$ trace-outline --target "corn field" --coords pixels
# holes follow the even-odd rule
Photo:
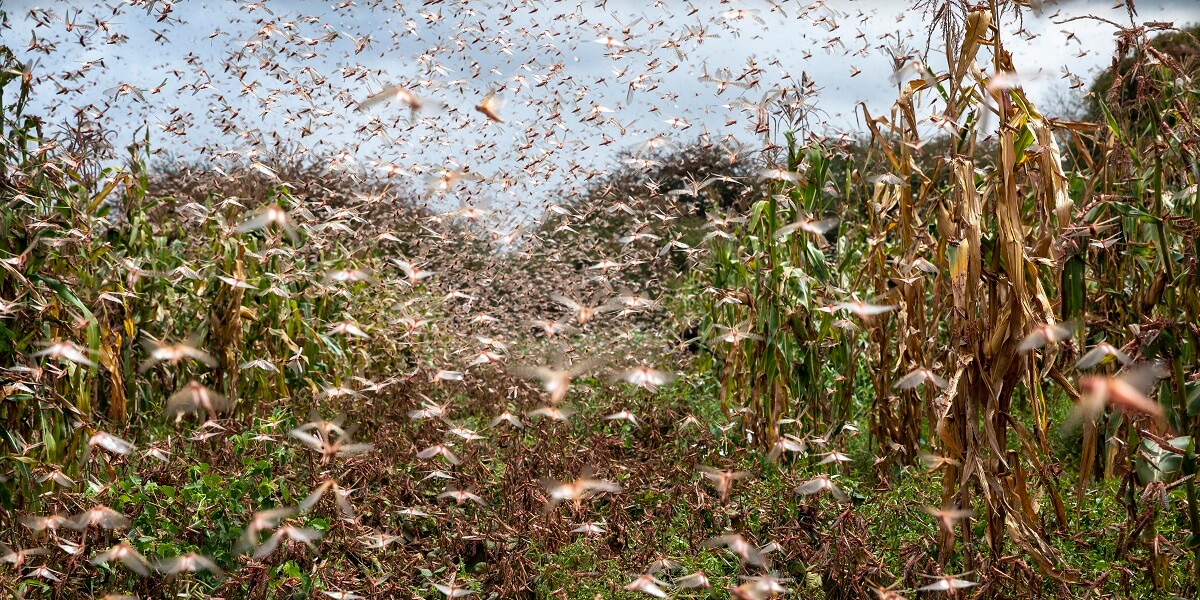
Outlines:
[[[1200,91],[1196,31],[1165,22],[1082,17],[1053,21],[1060,29],[1095,21],[1114,30],[1111,64],[1074,114],[1035,104],[1027,75],[1041,65],[1017,64],[1025,26],[1051,7],[995,0],[983,4],[923,2],[925,52],[887,51],[888,73],[869,73],[895,100],[853,105],[856,132],[833,136],[820,116],[821,91],[806,74],[766,90],[754,68],[742,76],[704,64],[700,82],[743,92],[753,143],[702,137],[676,149],[659,135],[620,156],[623,166],[597,168],[524,223],[493,199],[516,180],[453,160],[421,170],[395,159],[355,172],[352,159],[279,141],[279,132],[241,131],[254,149],[194,160],[171,157],[172,125],[117,128],[78,95],[67,122],[50,121],[39,69],[6,34],[0,53],[0,536],[0,590],[16,598],[376,598],[811,597],[815,598],[1200,597],[1200,507],[1195,484],[1200,413]],[[508,127],[462,143],[497,163],[518,158],[497,146],[521,127],[516,77],[460,110],[423,82],[359,95],[329,114],[393,110],[395,139],[376,115],[355,133],[392,146],[470,135]],[[222,61],[249,96],[275,72],[316,60],[290,47],[353,42],[339,57],[353,61],[373,40],[344,32],[304,39],[304,16],[285,23],[263,3],[248,7],[258,36]],[[111,26],[32,8],[27,19],[98,35],[143,12],[163,36],[186,29],[169,4],[131,2]],[[628,59],[642,15],[594,41],[609,59]],[[540,73],[522,65],[560,114],[562,62]],[[722,8],[718,20],[744,29],[785,8]],[[521,177],[547,187],[562,174],[542,174],[552,143],[542,141]],[[649,17],[644,26],[689,33],[668,49],[686,63],[679,41],[705,32]],[[305,71],[290,94],[322,99],[317,73]],[[460,15],[461,6],[416,9],[425,25]],[[813,6],[800,14],[828,29],[839,9]],[[593,107],[582,123],[633,128]],[[319,115],[286,112],[303,139]],[[654,90],[648,76],[628,83],[629,102]],[[539,25],[534,2],[505,10]]]

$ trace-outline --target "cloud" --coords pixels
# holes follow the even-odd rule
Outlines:
[[[11,35],[27,31],[59,46],[41,58],[41,72],[80,92],[63,94],[49,78],[38,89],[38,102],[56,119],[66,119],[79,104],[94,104],[122,137],[148,122],[157,145],[189,157],[227,147],[241,152],[289,143],[321,153],[350,152],[362,163],[390,162],[419,173],[454,163],[485,174],[505,173],[523,179],[517,192],[545,196],[549,189],[585,185],[588,172],[611,163],[615,153],[659,134],[684,139],[700,134],[754,141],[752,115],[737,107],[738,100],[758,101],[768,88],[793,86],[803,73],[820,88],[816,103],[828,129],[855,129],[860,102],[877,115],[887,112],[896,95],[889,50],[925,53],[930,15],[899,2],[864,0],[803,6],[784,3],[786,16],[767,2],[747,2],[745,17],[726,15],[731,6],[671,1],[650,5],[632,0],[592,3],[480,3],[416,6],[399,3],[312,11],[313,3],[287,0],[267,3],[270,13],[239,2],[175,3],[168,19],[123,5],[79,11],[72,2],[9,2]],[[1094,19],[1064,20],[1092,13],[1121,23],[1124,11],[1084,2],[1064,2],[1036,15],[1022,12],[1024,32],[1016,35],[1017,14],[1005,15],[1003,41],[1019,70],[1034,77],[1024,85],[1031,100],[1043,104],[1073,93],[1070,73],[1086,82],[1111,61],[1113,26]],[[350,107],[384,85],[406,85],[449,108],[411,125],[406,107],[398,104],[358,113]],[[1138,6],[1140,20],[1196,20],[1195,3],[1176,0]],[[471,109],[484,93],[498,87],[508,99],[503,123],[491,123]],[[148,90],[165,81],[161,91],[142,102],[114,91],[121,82]],[[936,69],[945,60],[934,39],[926,60]],[[171,124],[190,112],[185,135],[173,135]],[[726,84],[699,80],[702,72],[736,80]],[[87,60],[104,63],[69,79]],[[114,32],[128,37],[124,43],[103,43]],[[593,40],[609,35],[621,42],[611,47]],[[683,130],[665,123],[677,117],[691,125]],[[616,111],[592,119],[597,104]],[[17,46],[19,57],[32,58],[34,52]],[[28,13],[45,5],[52,13]]]

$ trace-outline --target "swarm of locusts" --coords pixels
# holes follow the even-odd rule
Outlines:
[[[1200,517],[1193,436],[1200,424],[1200,208],[1195,37],[1167,21],[1142,21],[1131,1],[1089,16],[1042,2],[919,2],[898,30],[874,36],[880,9],[854,2],[488,2],[219,2],[222,18],[171,0],[127,0],[110,5],[24,4],[0,9],[0,154],[0,482],[0,590],[16,597],[550,597],[974,597],[1195,594],[1200,587]],[[1064,67],[1064,86],[1091,104],[1053,115],[1028,90],[1043,77],[1014,63],[1017,52],[1062,29],[1077,61],[1092,53],[1073,27],[1111,30],[1117,52],[1093,88]],[[855,105],[856,132],[837,135],[809,69],[833,61],[854,81],[895,92],[891,106]],[[801,51],[768,48],[782,30]],[[741,46],[766,48],[731,65]]]

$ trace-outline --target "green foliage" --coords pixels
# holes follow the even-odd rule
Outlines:
[[[312,211],[329,209],[293,193],[292,185],[263,175],[244,177],[240,200],[230,199],[232,189],[193,193],[186,203],[150,190],[148,139],[131,145],[126,166],[100,166],[99,140],[73,139],[71,144],[44,136],[39,119],[25,114],[29,83],[22,68],[4,48],[0,90],[17,101],[5,105],[3,160],[11,175],[3,180],[0,292],[5,304],[0,315],[0,362],[15,367],[0,399],[0,437],[7,448],[5,471],[11,479],[0,500],[8,508],[20,507],[47,489],[30,477],[37,468],[60,466],[69,476],[78,473],[80,459],[93,433],[159,418],[166,399],[193,379],[236,401],[238,414],[247,415],[281,397],[318,395],[324,385],[340,385],[352,375],[370,373],[374,355],[399,356],[398,348],[409,343],[382,336],[362,341],[330,333],[331,325],[360,314],[385,315],[412,292],[398,281],[335,283],[324,274],[341,270],[384,271],[384,247],[361,245],[348,229],[339,230]],[[142,347],[150,340],[181,341],[192,336],[216,359],[214,367],[184,363],[177,366],[147,365]],[[233,235],[238,224],[272,205],[287,211],[310,248],[294,245],[282,226]],[[55,343],[73,344],[90,364],[39,356],[39,351]],[[328,174],[309,172],[308,179],[329,182]]]
[[[862,255],[850,248],[851,235],[838,236],[838,220],[826,214],[835,201],[824,191],[829,179],[827,150],[819,146],[803,148],[789,135],[785,170],[796,175],[769,181],[762,197],[751,205],[744,223],[718,228],[709,237],[710,259],[691,284],[701,300],[694,310],[705,316],[704,329],[714,353],[714,370],[720,374],[723,399],[733,405],[746,405],[754,411],[754,425],[762,443],[770,445],[779,438],[772,424],[787,414],[801,419],[805,429],[816,431],[838,420],[854,419],[849,403],[828,401],[823,385],[829,373],[852,371],[858,341],[835,323],[833,313],[819,310],[833,291],[849,287]],[[757,336],[736,342],[720,339],[732,330]],[[828,238],[844,240],[832,248]],[[850,387],[840,398],[849,399]]]
[[[983,57],[982,46],[995,44],[998,13],[979,6],[961,15],[963,30],[946,31],[950,55],[946,70],[933,69],[904,87],[890,115],[875,117],[862,109],[873,139],[867,148],[853,142],[832,149],[800,132],[788,133],[765,190],[755,196],[742,221],[719,221],[710,237],[707,259],[689,284],[693,297],[682,305],[704,317],[709,370],[720,382],[726,408],[746,407],[746,425],[767,448],[837,437],[839,424],[867,418],[880,478],[887,465],[912,465],[923,452],[952,459],[933,506],[954,507],[982,497],[981,528],[939,532],[939,556],[961,560],[962,569],[989,561],[972,542],[985,538],[995,558],[1013,535],[1044,576],[1064,582],[1075,578],[1064,554],[1049,547],[1069,519],[1058,486],[1046,469],[1057,467],[1047,441],[1063,422],[1087,421],[1063,460],[1077,461],[1077,504],[1095,478],[1124,478],[1132,520],[1134,486],[1152,496],[1178,477],[1182,465],[1194,463],[1190,381],[1196,377],[1199,307],[1196,303],[1194,223],[1197,215],[1195,152],[1197,95],[1189,60],[1164,56],[1162,44],[1175,47],[1189,35],[1151,42],[1145,29],[1125,31],[1122,76],[1138,82],[1131,98],[1100,107],[1106,120],[1100,127],[1047,121],[1019,88],[994,91],[986,75],[962,67]],[[1135,360],[1160,364],[1165,378],[1147,412],[1165,411],[1170,432],[1126,411],[1053,415],[1052,406],[1119,404],[1105,388],[1117,370],[1107,362],[1086,378],[1070,362],[1103,341],[1134,352]],[[958,133],[954,140],[936,139],[941,155],[931,156],[914,116],[917,98],[936,95]],[[1024,345],[1030,334],[1058,320],[1075,322],[1081,333],[1059,344]],[[1193,482],[1181,480],[1187,503],[1176,515],[1200,529]],[[1019,70],[1001,47],[991,53],[991,72]],[[1166,586],[1165,559],[1154,549],[1151,586]],[[839,215],[832,245],[816,224],[832,212]],[[1035,506],[1030,494],[1041,495],[1053,510],[1056,529]],[[1154,532],[1156,511],[1146,507],[1141,526]],[[1063,167],[1061,143],[1070,144],[1073,162]],[[797,423],[799,430],[785,437],[779,423]]]
[[[1120,59],[1115,66],[1104,71],[1090,84],[1087,100],[1087,116],[1089,120],[1102,121],[1105,110],[1119,112],[1126,122],[1139,128],[1158,126],[1149,120],[1154,114],[1145,103],[1161,100],[1165,91],[1167,98],[1179,93],[1187,93],[1189,86],[1177,88],[1169,81],[1163,81],[1162,75],[1196,77],[1200,72],[1200,26],[1193,25],[1156,33],[1151,37],[1149,32],[1130,32],[1136,35],[1120,37],[1116,51]]]

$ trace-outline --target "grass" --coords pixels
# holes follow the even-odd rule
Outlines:
[[[65,577],[85,584],[76,591],[96,595],[122,590],[151,597],[166,594],[307,598],[320,590],[349,590],[387,596],[437,597],[429,583],[448,579],[448,568],[473,589],[542,598],[643,598],[621,589],[657,560],[667,558],[679,564],[674,576],[704,570],[715,590],[674,594],[678,597],[718,597],[745,572],[731,552],[702,548],[706,538],[736,530],[762,545],[777,540],[785,548],[774,561],[791,588],[807,597],[847,598],[870,592],[871,584],[920,586],[923,574],[966,570],[963,555],[938,556],[937,527],[921,508],[938,505],[941,474],[908,467],[877,468],[865,434],[844,439],[844,449],[854,459],[838,479],[857,499],[852,508],[825,495],[802,497],[793,492],[798,482],[827,469],[810,457],[770,464],[761,453],[749,451],[737,426],[725,431],[712,381],[701,378],[677,382],[652,399],[592,379],[578,396],[580,416],[568,425],[531,424],[527,431],[488,431],[494,450],[462,448],[463,466],[411,460],[437,427],[430,422],[409,422],[404,412],[417,407],[408,393],[383,394],[349,416],[370,439],[384,440],[375,455],[344,462],[339,479],[360,490],[349,496],[358,511],[358,524],[343,521],[330,501],[296,522],[324,533],[318,558],[300,545],[287,545],[263,563],[232,555],[231,551],[252,511],[298,503],[315,483],[321,469],[310,452],[280,441],[298,421],[299,404],[256,419],[248,429],[193,442],[172,427],[145,432],[144,442],[171,440],[171,462],[144,458],[112,463],[114,484],[60,495],[62,505],[45,507],[50,512],[104,503],[133,518],[125,538],[148,558],[199,551],[233,572],[224,580],[198,574],[169,581],[132,579],[121,567],[101,567],[81,581],[82,572],[65,569]],[[1053,537],[1056,549],[1082,582],[1099,582],[1095,593],[1156,599],[1187,580],[1187,566],[1176,560],[1158,589],[1142,572],[1150,557],[1138,547],[1128,553],[1114,553],[1125,534],[1118,484],[1091,489],[1080,509],[1076,533]],[[527,472],[568,480],[586,464],[626,487],[622,494],[543,512],[544,491],[528,480]],[[1059,586],[1011,553],[998,560],[1021,577],[995,590],[1003,596],[1018,590],[1040,590],[1045,595],[1077,594],[1088,585]],[[436,500],[441,484],[423,479],[434,468],[450,469],[473,488],[487,491],[489,507],[457,506]],[[694,467],[702,464],[748,470],[758,475],[735,485],[728,504],[722,504]],[[471,389],[442,392],[454,395],[453,416],[460,425],[485,423],[497,409]],[[641,400],[642,427],[614,426],[599,417]],[[401,535],[404,539],[381,551],[367,552],[361,537],[373,530]],[[566,535],[565,530],[585,521],[602,521],[608,532],[598,536]],[[1177,540],[1185,520],[1161,519],[1157,535]],[[441,520],[400,515],[402,507],[418,507]],[[697,415],[703,426],[676,429],[685,414]],[[1184,500],[1178,487],[1165,500],[1178,507]],[[985,526],[976,519],[972,532],[982,545]],[[15,591],[50,587],[27,580]]]

